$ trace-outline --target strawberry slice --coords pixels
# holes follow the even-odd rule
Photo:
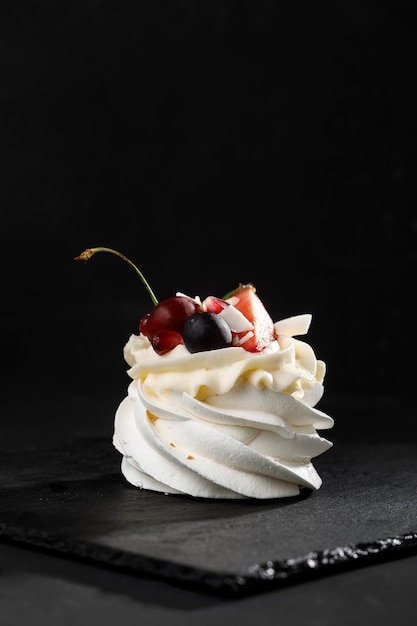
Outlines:
[[[266,348],[270,343],[276,339],[276,334],[272,319],[266,310],[253,285],[240,285],[238,289],[226,295],[225,300],[231,304],[237,309],[250,321],[253,326],[253,330],[236,333],[234,340],[234,345],[240,345],[248,351],[253,352],[260,352]]]

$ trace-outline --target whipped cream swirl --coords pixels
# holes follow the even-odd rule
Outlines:
[[[334,419],[314,407],[323,395],[324,361],[317,360],[311,346],[294,337],[308,333],[312,315],[305,314],[274,323],[277,337],[263,352],[252,353],[239,346],[191,354],[182,344],[162,356],[156,354],[147,338],[142,335],[131,335],[124,349],[124,357],[130,368],[127,372],[132,379],[127,395],[116,411],[113,443],[122,456],[122,472],[129,483],[138,487],[173,494],[183,494],[205,498],[279,498],[298,495],[302,486],[316,491],[323,482],[310,460],[332,447],[332,443],[318,435],[316,429],[330,429]]]

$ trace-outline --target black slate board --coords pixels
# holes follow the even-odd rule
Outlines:
[[[397,558],[417,552],[417,445],[413,443],[342,443],[316,459],[316,466],[323,479],[323,485],[318,492],[307,491],[295,499],[268,501],[210,501],[137,490],[126,483],[120,473],[119,456],[107,439],[88,438],[48,450],[2,453],[0,503],[0,536],[3,541],[11,541],[165,580],[177,584],[232,596],[261,591],[389,558]]]

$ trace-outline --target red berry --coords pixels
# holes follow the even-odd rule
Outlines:
[[[146,336],[148,336],[146,328],[147,327],[147,323],[149,319],[150,315],[150,313],[146,313],[141,319],[139,323],[139,331]]]
[[[151,343],[153,348],[157,354],[162,355],[170,351],[180,344],[184,343],[183,336],[179,333],[174,331],[162,329],[152,336]]]
[[[147,337],[151,339],[157,333],[161,330],[165,330],[174,331],[181,334],[185,323],[187,319],[197,312],[201,311],[201,305],[191,298],[187,296],[172,296],[158,303],[150,313],[147,321],[143,324]]]

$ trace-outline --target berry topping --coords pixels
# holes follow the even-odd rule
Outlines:
[[[193,353],[224,348],[232,345],[232,331],[224,319],[217,314],[208,312],[202,312],[192,315],[186,322],[183,329],[184,343],[189,352]]]
[[[237,333],[234,339],[234,345],[240,345],[250,352],[260,352],[276,339],[276,333],[272,319],[266,310],[253,285],[242,285],[237,289],[226,297],[227,301],[243,314],[253,325],[253,330],[248,332],[247,330]]]
[[[254,285],[242,285],[222,298],[209,296],[201,303],[198,297],[194,299],[180,292],[159,302],[141,271],[125,256],[114,249],[103,247],[87,248],[74,259],[78,261],[87,261],[97,252],[108,252],[121,258],[135,270],[148,292],[154,306],[152,310],[141,317],[139,323],[139,332],[147,337],[156,353],[160,355],[166,354],[180,344],[184,344],[188,351],[192,353],[223,348],[231,346],[240,346],[250,352],[260,352],[276,339],[276,333],[273,322],[257,294]]]
[[[139,325],[139,330],[143,335],[148,336],[147,333],[146,329],[147,323],[150,317],[150,313],[146,313],[140,320]]]
[[[183,336],[179,333],[174,331],[168,330],[160,330],[152,336],[151,343],[153,348],[157,354],[162,355],[170,351],[180,344],[184,344]]]
[[[187,296],[172,296],[158,303],[150,313],[146,321],[142,319],[141,321],[144,328],[144,334],[151,340],[154,335],[161,330],[167,330],[174,331],[181,334],[185,323],[189,317],[201,310],[201,305],[195,300]]]

